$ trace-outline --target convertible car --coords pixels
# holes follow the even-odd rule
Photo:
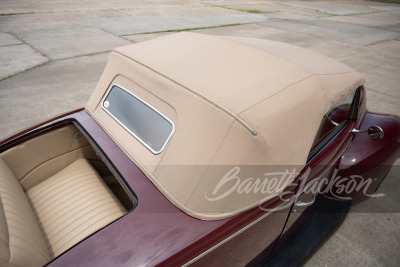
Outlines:
[[[394,116],[367,113],[364,78],[356,71],[340,63],[296,46],[272,41],[250,38],[213,36],[191,33],[177,33],[148,41],[119,48],[112,52],[105,70],[86,107],[63,115],[0,141],[0,266],[7,266],[216,266],[301,265],[340,226],[352,204],[377,195],[376,190],[400,153],[400,119]]]

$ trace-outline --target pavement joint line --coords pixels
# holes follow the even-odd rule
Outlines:
[[[46,11],[24,12],[8,13],[0,13],[0,16],[5,16],[22,15],[26,15],[39,14],[43,14],[60,13],[79,12],[91,12],[106,11],[110,11],[111,9],[104,8],[102,9],[88,9],[72,10],[68,10]]]
[[[23,44],[28,44],[23,40],[21,39],[13,33],[11,32],[3,32],[6,33],[12,36]]]
[[[6,47],[16,45],[20,45],[27,44],[29,46],[28,44],[19,38],[14,34],[10,32],[2,32],[10,35],[19,41],[21,42],[19,43],[13,44],[1,45],[0,47]],[[35,49],[34,50],[37,52]]]
[[[14,13],[0,13],[0,16],[7,16],[20,15],[35,14],[35,12],[16,12]]]
[[[120,35],[116,34],[108,31],[105,29],[91,25],[86,22],[83,22],[90,27],[92,27],[109,34],[114,36],[117,37],[121,38],[130,42],[133,43],[135,43],[131,41],[133,40],[130,40],[124,37],[124,36],[128,36],[132,34]],[[94,54],[101,53],[103,52],[93,52],[95,53],[91,53]],[[102,51],[105,52],[109,52],[112,50],[108,50],[106,51]],[[73,58],[74,56],[73,57],[69,57],[69,58]],[[92,54],[87,54],[90,55]]]
[[[46,55],[42,53],[38,50],[35,47],[19,38],[17,38],[19,37],[13,34],[14,37],[18,40],[23,42],[23,44],[25,44],[35,51],[37,53],[49,60],[51,61],[51,59]]]
[[[374,2],[378,2],[390,4],[400,4],[400,0],[373,0]]]
[[[16,44],[12,44],[0,45],[0,47],[4,47],[13,46],[22,45],[26,43],[14,43]]]
[[[367,88],[368,90],[369,91],[383,95],[389,98],[396,98],[396,96],[392,94],[392,95],[378,90],[373,87],[369,87]]]
[[[247,23],[239,23],[227,24],[211,26],[199,27],[190,28],[178,29],[173,29],[160,31],[146,32],[139,33],[135,34],[129,34],[119,35],[120,37],[133,35],[150,34],[160,33],[173,32],[178,32],[195,30],[208,29],[224,27],[235,26],[245,25],[250,24],[254,24],[254,22],[251,22]]]
[[[109,9],[109,11],[112,11],[117,13],[120,14],[124,15],[128,15],[129,14],[122,12],[124,11],[119,11],[121,10],[125,10],[123,9]],[[125,9],[128,11],[129,11],[129,9]],[[133,10],[132,8],[131,10]]]
[[[46,65],[51,62],[61,61],[70,59],[82,57],[86,56],[90,56],[103,54],[111,52],[113,50],[109,50],[105,51],[99,52],[74,56],[70,57],[55,59],[50,59],[46,57],[49,60],[47,61],[29,68],[18,72],[7,76],[2,78],[0,78],[0,82],[2,82],[6,80],[14,77],[29,71],[42,66]]]
[[[385,13],[382,11],[372,11],[370,12],[361,13],[353,14],[345,14],[341,15],[333,14],[330,16],[335,17],[340,17],[344,16],[342,17],[349,16],[358,16],[370,14],[381,13]],[[320,17],[323,18],[325,17]]]
[[[288,3],[278,3],[285,6],[287,6],[296,8],[300,8],[309,10],[313,10],[313,11],[326,14],[330,16],[353,16],[369,14],[376,13],[380,13],[384,11],[384,10],[373,11],[369,12],[358,12],[357,10],[357,13],[342,14],[338,14],[326,12],[322,11],[317,8],[312,8],[312,6],[306,7],[308,6],[301,6],[295,5]],[[322,17],[317,17],[320,18],[324,18]]]
[[[358,45],[361,47],[366,47],[377,44],[395,40],[395,41],[399,41],[399,39],[395,38],[391,39],[379,40],[378,41],[363,45],[354,43],[344,40],[336,40],[338,41],[349,44]],[[268,21],[264,22],[254,22],[254,24],[262,26],[266,26],[271,27],[282,30],[282,29],[276,26],[268,24],[267,25]],[[311,33],[300,32],[302,33],[300,34],[308,35],[314,37],[322,37],[324,36],[315,35]],[[288,29],[284,29],[287,31],[293,32],[295,33],[299,33],[299,32],[294,30]],[[285,19],[281,21],[284,22],[289,22],[292,20],[290,19]],[[370,28],[372,28],[371,26]]]
[[[0,82],[16,76],[23,73],[33,69],[47,64],[53,61],[59,61],[64,60],[86,56],[96,55],[110,52],[113,50],[109,50],[100,52],[86,54],[63,58],[56,59],[52,59],[41,53],[29,44],[24,42],[23,41],[16,36],[12,35],[18,40],[23,42],[23,43],[17,45],[25,44],[32,48],[33,50],[41,55],[47,59],[49,60],[43,63],[27,69],[0,79]],[[150,32],[146,32],[137,34],[137,35],[144,34],[164,33],[165,32],[177,32],[194,30],[207,29],[223,27],[236,26],[244,25],[249,24],[255,24],[253,23],[237,23],[233,24],[228,24],[212,26],[182,29],[175,29],[163,31]],[[122,35],[118,36],[132,43],[135,43],[133,41],[126,38],[124,37],[132,35],[130,34],[126,35]],[[102,31],[109,33],[103,29],[100,30],[104,30]]]
[[[96,55],[104,54],[112,52],[114,49],[110,50],[103,50],[105,51],[91,53],[78,55],[67,57],[60,58],[54,59],[49,60],[51,61],[59,61],[71,59],[87,56],[91,56]]]
[[[136,9],[141,9],[141,7],[136,7],[138,8],[122,8],[110,9],[112,10],[116,10],[116,11],[120,10],[127,11],[132,11]]]
[[[6,80],[16,76],[20,74],[24,73],[33,69],[46,65],[51,62],[52,62],[52,60],[48,60],[48,61],[42,63],[29,68],[13,74],[7,76],[2,78],[0,78],[0,82],[2,82]]]
[[[312,9],[304,7],[290,5],[285,3],[276,3],[283,6],[285,6],[295,8],[301,8],[299,9],[309,10],[309,11],[311,10],[317,13],[326,14],[324,15],[331,17],[336,15],[325,12],[315,9]],[[324,18],[322,17],[316,17],[319,18]],[[335,16],[339,16],[341,15],[337,15]]]
[[[241,9],[230,7],[227,5],[221,5],[211,4],[203,2],[200,2],[200,4],[212,7],[224,8],[225,9],[234,10],[246,13],[260,14],[273,13],[280,12],[279,10],[275,11],[264,11],[266,12],[256,9]]]
[[[139,35],[141,34],[134,34],[128,35],[130,34],[126,35],[121,35],[117,36],[132,43],[133,44],[137,43],[127,38],[126,37],[126,36]]]

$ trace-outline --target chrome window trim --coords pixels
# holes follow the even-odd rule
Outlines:
[[[128,132],[133,136],[143,145],[148,149],[154,154],[157,155],[161,153],[162,152],[172,136],[175,130],[175,126],[173,122],[167,117],[162,113],[154,107],[142,99],[119,84],[114,83],[109,86],[109,87],[106,92],[105,95],[101,101],[101,106],[103,110],[107,113],[119,124]],[[111,90],[114,86],[118,87],[126,92],[141,102],[154,111],[162,117],[172,125],[172,129],[171,132],[168,137],[159,151],[157,151],[152,148],[145,142],[134,133],[117,118],[109,111],[107,109],[104,105],[104,103]]]
[[[363,109],[361,113],[360,118],[356,118],[358,119],[357,125],[356,123],[356,128],[358,128],[360,126],[365,115],[367,110],[366,109],[366,104],[363,108]]]
[[[330,122],[335,126],[339,126],[339,123],[334,122],[327,114],[324,115],[329,121]]]
[[[249,224],[245,226],[225,239],[221,241],[207,250],[202,253],[186,263],[182,265],[181,266],[181,267],[185,267],[190,265],[214,250],[227,242],[243,232],[259,222],[272,213],[287,203],[293,200],[294,196],[292,196],[287,200],[283,202],[273,209],[258,218]]]
[[[329,141],[322,146],[315,154],[312,154],[311,151],[307,157],[306,164],[307,164],[313,160],[317,155],[321,153],[321,151],[327,147],[340,133],[350,122],[352,120],[347,119],[347,121],[341,123],[337,123],[331,120],[327,114],[324,114],[323,118],[326,117],[329,121],[335,125],[335,127],[342,126],[341,128],[337,128],[337,132],[331,137],[330,137]],[[355,98],[358,90],[362,91],[361,90],[360,87],[356,87],[358,88],[354,89],[355,95],[354,93],[353,100]],[[366,109],[364,105],[364,107],[363,113],[361,116],[362,118],[365,113]],[[336,102],[337,103],[346,97],[346,95]],[[361,124],[361,120],[359,120],[358,125],[360,125]],[[352,105],[351,109],[355,108]],[[332,131],[335,132],[335,131],[336,130]],[[333,106],[336,104],[332,105]],[[312,157],[309,156],[311,155]]]

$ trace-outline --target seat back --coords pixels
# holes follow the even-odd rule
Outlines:
[[[19,182],[13,173],[0,157],[0,266],[42,266],[49,262],[51,259],[48,247],[45,242],[39,225],[26,196]]]

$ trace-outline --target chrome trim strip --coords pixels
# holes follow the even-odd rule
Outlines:
[[[339,124],[339,123],[334,122],[329,116],[325,114],[324,116],[335,126],[337,127]]]
[[[294,202],[294,206],[299,207],[306,207],[311,205],[314,204],[314,203],[316,199],[316,193],[315,195],[314,193],[313,198],[312,200],[308,202],[304,202],[300,200],[299,201],[296,197],[296,201]]]
[[[285,204],[290,201],[295,197],[293,196],[287,200],[268,212],[263,215],[255,220],[249,224],[245,226],[233,234],[215,245],[202,253],[183,265],[181,266],[184,267],[188,266],[191,264],[195,262],[209,253],[217,248],[235,237],[251,227],[257,223],[262,220],[273,212],[275,211]]]
[[[310,162],[317,156],[320,154],[323,149],[324,149],[335,140],[340,133],[347,127],[350,122],[351,121],[346,121],[342,128],[340,128],[336,134],[324,145],[322,146],[318,152],[310,158],[307,158],[306,165]]]
[[[158,110],[148,103],[128,90],[118,84],[114,83],[112,84],[111,84],[107,90],[105,95],[101,101],[101,105],[102,109],[106,112],[116,121],[126,130],[133,136],[142,144],[147,148],[154,154],[156,155],[161,153],[170,139],[175,130],[175,126],[173,122]],[[127,127],[117,118],[109,111],[108,111],[104,105],[105,100],[114,86],[118,87],[137,99],[138,100],[160,115],[172,125],[172,130],[170,134],[166,140],[164,144],[158,152],[153,149]]]
[[[336,156],[332,162],[337,162],[343,155],[343,154],[349,146],[351,142],[351,139],[349,139],[347,143],[337,156]],[[319,177],[312,179],[306,183],[306,187],[310,181],[314,180],[318,180],[330,170],[330,168],[326,168],[319,176]],[[300,196],[300,194],[305,193],[304,191],[300,193],[299,193],[294,196],[295,198],[296,201],[297,199],[296,195],[297,196]],[[333,166],[335,165],[331,165],[329,166]]]
[[[363,110],[357,124],[356,123],[356,127],[354,128],[359,128],[359,127],[361,124],[363,120],[367,110],[366,111],[366,106],[364,106]]]

